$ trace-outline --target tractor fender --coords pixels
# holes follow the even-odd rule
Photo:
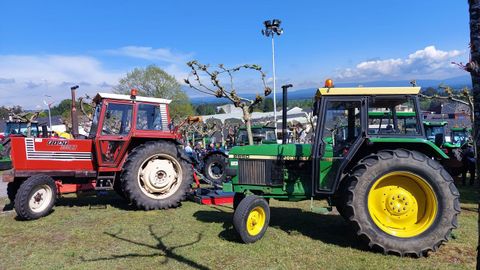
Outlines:
[[[389,149],[402,148],[409,150],[414,150],[422,153],[432,158],[442,160],[449,159],[448,155],[447,155],[437,146],[432,142],[426,139],[420,138],[369,138],[367,142],[368,146],[376,150],[377,151],[385,149]]]
[[[218,150],[212,150],[214,151],[210,151],[205,155],[204,159],[206,160],[209,157],[213,155],[218,154],[224,156],[226,158],[228,158],[228,151]]]

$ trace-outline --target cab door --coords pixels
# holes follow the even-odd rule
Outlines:
[[[365,117],[364,113],[366,109],[363,97],[340,98],[336,97],[324,98],[321,105],[321,112],[317,121],[317,127],[313,152],[313,175],[314,189],[315,193],[329,194],[334,192],[335,184],[337,180],[337,176],[341,173],[351,157],[350,153],[355,153],[363,140],[364,136]]]
[[[134,125],[133,120],[134,105],[132,102],[124,101],[105,101],[102,110],[102,114],[103,118],[100,120],[95,143],[97,157],[97,161],[100,167],[118,167],[125,152],[126,152],[131,135],[131,130]]]

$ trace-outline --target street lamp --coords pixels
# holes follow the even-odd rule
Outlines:
[[[276,97],[276,82],[275,59],[275,55],[274,36],[276,35],[280,36],[283,32],[283,28],[280,27],[281,21],[277,19],[272,19],[274,20],[270,20],[264,21],[264,23],[265,29],[262,29],[262,34],[267,37],[271,37],[272,49],[272,59],[273,81],[273,91],[274,113],[274,117],[275,127],[276,137],[277,135],[277,120]]]
[[[48,112],[49,122],[50,132],[53,132],[52,128],[51,113],[51,106],[54,102],[55,101],[47,102],[45,98],[43,101],[44,103],[48,108]],[[48,95],[43,95],[47,98],[52,98],[52,97]]]

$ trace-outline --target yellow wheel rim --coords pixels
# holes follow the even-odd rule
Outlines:
[[[247,233],[248,231],[249,235],[254,236],[258,235],[262,230],[265,225],[266,217],[265,211],[262,207],[258,206],[251,210],[248,216],[246,223]]]
[[[438,209],[438,203],[434,192],[430,185],[421,177],[413,173],[400,171],[389,173],[379,178],[372,187],[368,195],[368,208],[370,216],[378,227],[385,232],[391,235],[403,238],[415,237],[419,235],[430,227],[435,219]]]

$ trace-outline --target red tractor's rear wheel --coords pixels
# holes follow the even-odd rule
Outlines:
[[[180,202],[185,199],[192,182],[192,175],[191,167],[181,156],[179,149],[172,143],[161,141],[152,141],[139,146],[130,153],[120,177],[121,181],[126,197],[140,209],[148,210],[173,208],[179,206]]]

